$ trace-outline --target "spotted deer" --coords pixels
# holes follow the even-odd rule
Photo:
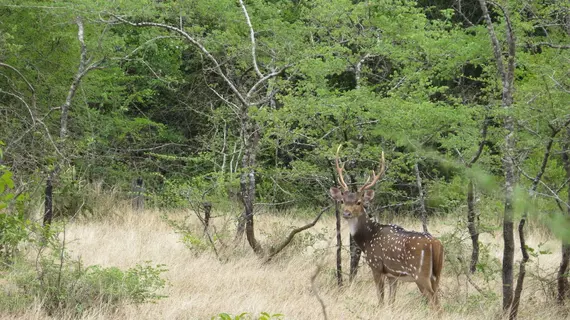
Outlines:
[[[429,234],[406,230],[400,226],[380,224],[368,217],[365,205],[374,198],[374,190],[371,189],[383,175],[385,171],[384,153],[382,151],[380,169],[377,175],[374,170],[363,186],[359,188],[357,192],[350,192],[348,187],[343,178],[344,164],[339,165],[340,146],[338,147],[335,161],[339,184],[342,190],[333,186],[330,190],[331,197],[342,204],[343,217],[348,223],[351,235],[358,246],[364,252],[367,262],[371,269],[376,286],[380,304],[384,299],[384,281],[387,277],[390,288],[389,302],[394,303],[398,281],[415,282],[421,292],[435,309],[440,310],[439,302],[437,293],[443,264],[444,251],[441,242]]]

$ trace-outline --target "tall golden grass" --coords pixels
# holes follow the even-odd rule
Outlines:
[[[285,319],[324,319],[316,294],[323,300],[328,319],[487,319],[501,318],[501,277],[499,272],[487,283],[479,273],[472,277],[472,283],[486,291],[482,295],[465,277],[444,266],[440,295],[444,311],[439,315],[432,312],[413,283],[401,283],[394,306],[379,305],[371,276],[367,266],[362,266],[355,281],[350,285],[345,274],[345,286],[338,288],[335,276],[334,217],[323,217],[314,228],[303,234],[272,262],[265,264],[251,252],[245,241],[235,249],[231,240],[234,226],[229,215],[215,218],[213,223],[218,233],[229,235],[218,242],[219,258],[209,249],[191,249],[181,242],[181,237],[160,216],[166,214],[171,219],[182,220],[188,213],[183,211],[167,213],[153,210],[134,212],[123,205],[105,219],[76,221],[66,226],[66,245],[73,257],[82,259],[85,265],[115,266],[121,268],[129,268],[146,261],[166,265],[168,284],[163,293],[168,297],[157,302],[140,305],[124,305],[112,312],[103,306],[83,314],[82,319],[209,319],[220,313],[238,314],[245,312],[257,315],[263,312],[283,314]],[[532,259],[528,267],[532,274],[527,277],[519,319],[565,319],[567,310],[559,308],[553,301],[553,276],[560,258],[558,241],[536,228],[528,237],[529,245],[535,247],[539,244],[553,252]],[[265,245],[280,238],[291,228],[310,222],[312,218],[302,219],[291,216],[266,213],[256,216],[256,226],[259,239]],[[455,230],[454,218],[430,220],[430,232],[438,238]],[[41,309],[41,301],[37,301],[32,308],[22,313],[0,316],[5,319],[51,319]],[[500,259],[502,250],[500,233],[484,235],[482,241],[489,245],[491,257]],[[189,215],[188,223],[193,234],[201,238],[201,227],[194,215]],[[403,219],[399,224],[408,229],[420,230],[420,223]],[[348,267],[348,252],[343,250],[344,272]],[[313,287],[310,279],[321,265]],[[343,222],[343,234],[346,239],[349,231]],[[448,254],[447,259],[457,259]]]

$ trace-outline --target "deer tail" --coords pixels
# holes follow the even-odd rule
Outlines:
[[[431,280],[432,284],[432,288],[436,293],[439,286],[439,282],[441,277],[441,273],[443,268],[444,256],[444,250],[442,245],[439,240],[435,240],[432,244],[433,248],[433,253],[432,257],[433,261],[432,266],[432,278]]]

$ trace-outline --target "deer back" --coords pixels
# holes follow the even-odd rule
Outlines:
[[[408,231],[401,227],[396,225],[383,225],[365,217],[358,227],[353,235],[354,239],[357,244],[365,253],[367,262],[373,270],[394,277],[398,277],[405,281],[414,281],[421,277],[439,277],[439,272],[435,272],[441,268],[439,254],[442,249],[441,242],[427,233]]]

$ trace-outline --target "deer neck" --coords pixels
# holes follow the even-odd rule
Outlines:
[[[362,250],[366,250],[369,244],[374,240],[374,236],[379,230],[381,226],[376,222],[368,217],[366,213],[365,213],[356,218],[350,219],[349,218],[348,223],[350,230],[351,235],[356,243]]]

